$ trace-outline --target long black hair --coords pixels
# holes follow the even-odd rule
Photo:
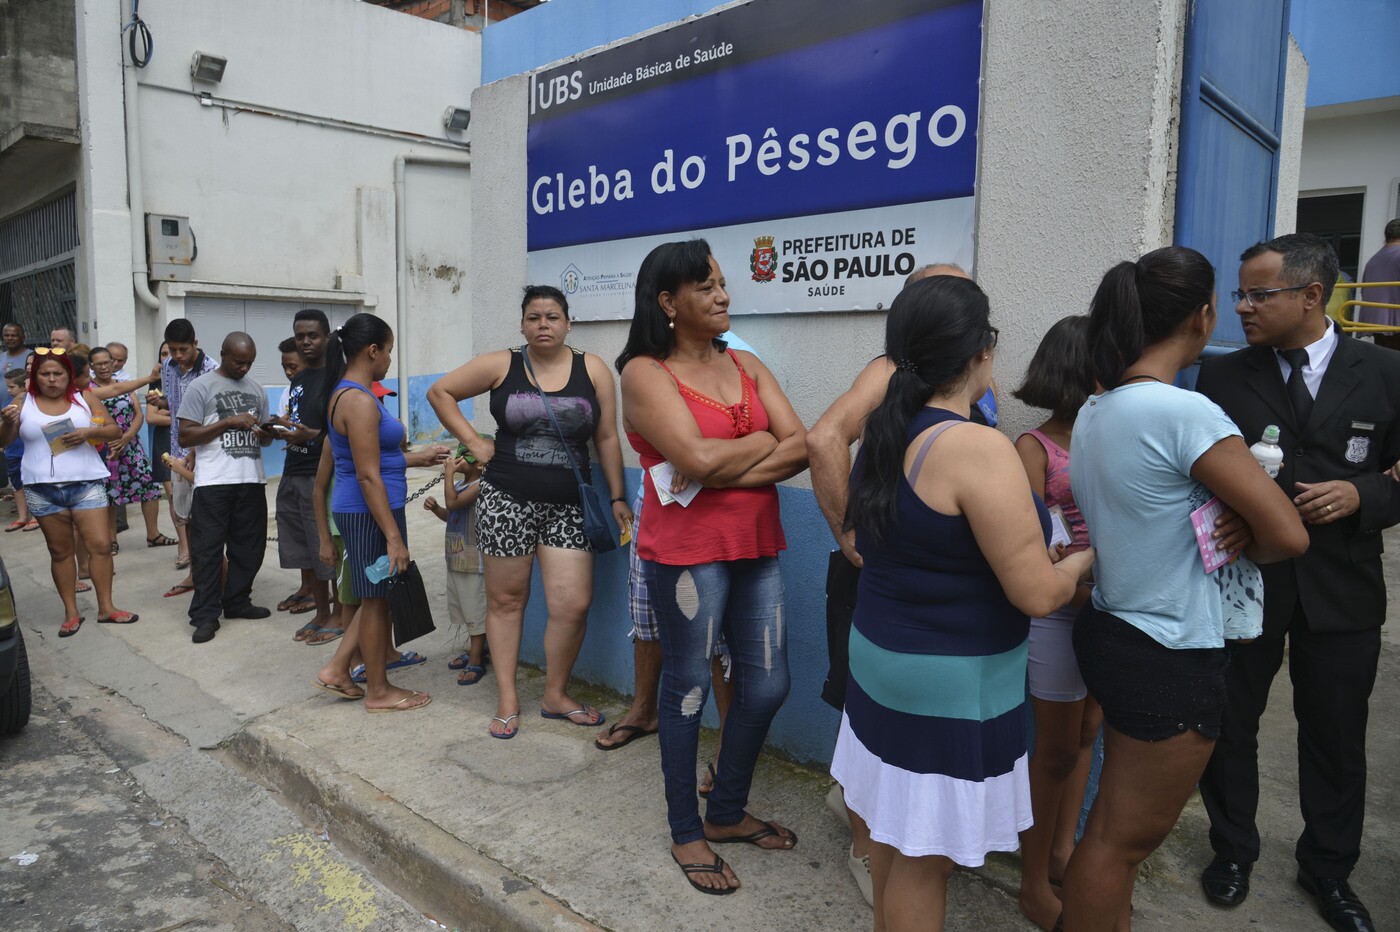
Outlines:
[[[910,421],[931,397],[955,390],[968,378],[969,365],[975,356],[995,345],[995,332],[989,322],[989,300],[976,283],[963,277],[931,276],[904,288],[893,302],[886,323],[885,355],[895,364],[883,401],[868,418],[863,434],[860,463],[848,503],[844,528],[861,530],[880,542],[897,515],[897,497]]]
[[[385,320],[373,314],[358,312],[339,327],[332,331],[326,347],[322,385],[322,395],[319,402],[319,409],[326,412],[326,425],[330,424],[329,400],[344,375],[348,361],[356,357],[366,348],[372,345],[383,347],[394,336],[391,327]]]
[[[1032,407],[1050,410],[1055,418],[1072,423],[1081,407],[1094,389],[1094,376],[1088,354],[1088,329],[1089,319],[1087,315],[1072,315],[1060,319],[1046,332],[1029,363],[1023,383],[1012,393],[1014,397]]]
[[[666,360],[674,349],[675,341],[669,318],[660,305],[659,298],[660,293],[675,294],[683,284],[703,282],[710,276],[709,261],[712,253],[706,240],[698,238],[693,240],[664,243],[654,248],[645,258],[639,270],[634,293],[634,313],[626,344],[614,363],[619,374],[631,359],[643,355]],[[726,342],[716,337],[712,342],[718,350],[726,349]]]
[[[1188,247],[1172,246],[1152,251],[1135,262],[1120,262],[1106,273],[1095,294],[1091,306],[1088,336],[1094,374],[1106,390],[1119,386],[1126,369],[1138,360],[1145,349],[1167,339],[1185,319],[1211,301],[1214,294],[1215,274],[1208,260],[1200,253]]]

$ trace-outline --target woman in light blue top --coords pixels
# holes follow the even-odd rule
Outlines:
[[[1226,663],[1224,590],[1215,575],[1206,575],[1190,514],[1216,495],[1228,509],[1214,537],[1219,549],[1243,551],[1254,562],[1275,562],[1305,551],[1309,538],[1287,497],[1256,463],[1234,425],[1212,401],[1171,384],[1180,370],[1196,361],[1216,325],[1214,272],[1202,254],[1184,247],[1168,247],[1114,267],[1104,276],[1091,307],[1089,338],[1095,374],[1104,391],[1085,402],[1074,426],[1071,483],[1098,555],[1094,595],[1076,620],[1073,643],[1085,683],[1104,708],[1105,758],[1098,797],[1065,875],[1063,928],[1070,932],[1107,931],[1126,918],[1137,868],[1173,827],[1208,760],[1220,729]]]

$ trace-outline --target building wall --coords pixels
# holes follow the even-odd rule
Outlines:
[[[75,63],[75,10],[69,3],[8,2],[0,5],[0,134],[19,123],[28,122],[73,129],[78,125],[77,77]]]
[[[1330,116],[1323,110],[1310,109],[1304,125],[1299,190],[1300,196],[1361,190],[1365,193],[1362,224],[1361,261],[1363,265],[1384,243],[1384,224],[1397,216],[1396,193],[1400,178],[1400,108],[1348,116]]]
[[[1312,67],[1311,77],[1307,91],[1307,105],[1313,107],[1400,96],[1400,68],[1396,67],[1396,40],[1400,33],[1400,4],[1392,0],[1290,0],[1290,28]]]
[[[445,156],[466,162],[469,133],[443,129],[444,108],[468,105],[480,71],[480,36],[363,3],[284,3],[279,0],[146,0],[140,11],[156,37],[157,55],[138,75],[139,129],[145,211],[188,216],[199,248],[190,283],[159,285],[163,306],[158,314],[137,307],[130,283],[130,257],[113,243],[95,263],[100,272],[93,289],[108,287],[123,296],[102,309],[99,339],[130,342],[137,366],[149,365],[165,321],[179,316],[185,295],[226,295],[366,307],[393,321],[397,320],[394,167],[398,155]],[[401,345],[411,378],[442,372],[471,355],[470,294],[466,279],[469,252],[470,168],[409,164],[406,169],[408,308],[412,336]],[[77,0],[111,12],[88,23],[93,81],[110,88],[110,62],[119,49],[119,0]],[[196,50],[227,57],[228,67],[220,84],[192,84],[188,63]],[[97,165],[107,156],[124,166],[124,138],[108,135],[91,159]],[[104,119],[123,121],[120,92],[94,101]],[[410,378],[409,411],[422,414],[423,379]],[[124,226],[128,216],[109,199],[94,210]],[[222,334],[203,334],[203,343],[216,345]],[[436,432],[420,418],[414,433]],[[118,259],[103,278],[103,259]],[[207,106],[196,94],[209,92]]]
[[[1049,5],[987,0],[976,272],[990,296],[1002,337],[997,366],[1007,424],[1014,429],[1035,424],[1041,416],[1021,409],[1009,396],[1041,335],[1060,315],[1084,312],[1101,273],[1113,263],[1170,242],[1184,0],[1154,0],[1149,15],[1108,0],[1079,4],[1072,16]],[[481,87],[473,94],[474,130],[497,144],[474,154],[472,277],[475,307],[502,308],[500,315],[475,315],[474,342],[479,351],[518,344],[517,295],[525,280],[527,194],[526,135],[528,76],[515,76]],[[828,760],[838,716],[816,698],[826,671],[823,583],[831,539],[803,473],[780,488],[783,518],[790,549],[782,558],[791,636],[792,696],[774,723],[771,742],[799,759]],[[884,318],[872,312],[744,316],[735,327],[774,372],[805,424],[811,425],[882,346]],[[632,692],[631,649],[627,642],[626,561],[621,553],[599,557],[589,631],[576,674]],[[570,342],[611,362],[625,340],[627,322],[575,323]],[[527,618],[523,657],[540,663],[544,600],[537,584]],[[639,482],[636,457],[624,448],[629,490]],[[483,404],[474,422],[483,430],[493,426]],[[523,26],[546,9],[513,21]]]
[[[1306,100],[1309,77],[1309,66],[1295,37],[1290,36],[1286,68],[1278,184],[1276,198],[1275,235],[1296,232],[1297,202],[1302,156],[1302,141],[1306,110]]]

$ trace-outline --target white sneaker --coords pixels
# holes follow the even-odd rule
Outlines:
[[[834,783],[826,796],[826,804],[832,811],[840,817],[843,823],[849,827],[849,816],[844,801],[843,789],[839,783]]]
[[[848,866],[851,873],[860,889],[867,904],[873,908],[873,884],[870,869],[869,855],[858,858],[853,855],[853,847],[848,855]]]

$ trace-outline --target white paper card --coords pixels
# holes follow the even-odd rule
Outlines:
[[[677,501],[683,507],[688,506],[701,489],[700,485],[693,481],[682,491],[675,493],[670,492],[671,484],[675,474],[674,470],[669,462],[664,461],[653,466],[649,471],[659,499],[663,507]]]
[[[1069,548],[1073,543],[1073,538],[1061,506],[1056,505],[1049,509],[1051,532],[1050,546],[1062,545]]]

